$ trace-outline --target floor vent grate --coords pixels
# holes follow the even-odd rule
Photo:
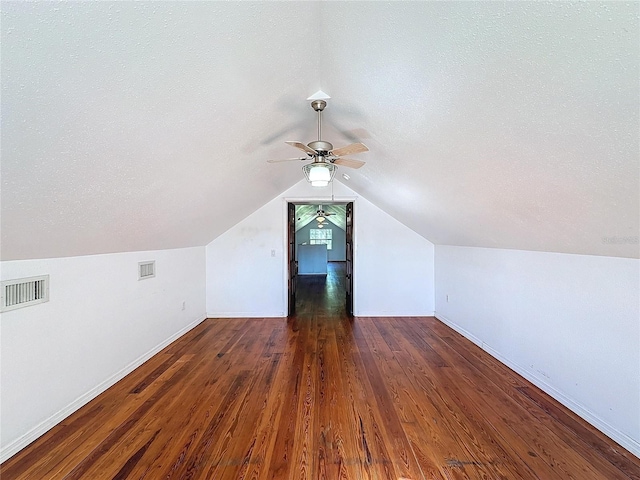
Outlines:
[[[1,284],[1,311],[8,311],[49,301],[49,275],[40,276],[4,281]]]

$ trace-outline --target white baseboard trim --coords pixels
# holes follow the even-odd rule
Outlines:
[[[381,317],[379,318],[394,317],[402,318],[404,317],[408,318],[413,317],[425,317],[434,316],[434,312],[408,313],[404,312],[400,313],[396,312],[366,312],[354,311],[354,316],[359,317]]]
[[[442,315],[441,315],[436,312],[434,315],[437,319],[448,326],[468,339],[481,348],[483,347],[483,342],[477,337],[470,332],[469,332],[458,325],[452,322],[448,319]]]
[[[208,312],[206,317],[219,319],[220,318],[282,318],[288,315],[284,312],[269,313],[261,312]],[[354,316],[359,317],[420,317],[435,316],[435,312],[431,311],[431,312],[412,313],[384,312],[354,312]]]
[[[215,318],[217,319],[222,318],[282,318],[288,316],[283,312],[270,313],[258,312],[211,312],[206,314],[208,318]]]
[[[202,315],[180,330],[165,340],[148,351],[101,383],[84,394],[58,412],[43,421],[16,439],[0,449],[0,463],[4,462],[66,418],[129,374],[174,341],[204,321],[207,317]]]
[[[439,320],[477,345],[499,361],[514,371],[539,388],[579,416],[613,440],[635,455],[640,457],[640,443],[612,426],[592,412],[551,385],[531,371],[512,362],[507,358],[503,356],[496,350],[486,344],[480,339],[445,317],[436,312],[435,317]]]

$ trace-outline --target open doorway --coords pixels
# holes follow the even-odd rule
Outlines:
[[[321,314],[326,315],[352,316],[353,308],[353,202],[324,204],[314,203],[288,203],[288,316]]]

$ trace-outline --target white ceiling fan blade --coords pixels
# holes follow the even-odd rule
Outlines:
[[[360,153],[368,151],[368,147],[362,143],[354,143],[331,151],[332,155],[339,157],[344,155],[348,155]]]
[[[311,155],[315,155],[318,153],[317,152],[306,145],[300,142],[294,141],[287,141],[284,143],[286,143],[301,150],[302,150]]]
[[[342,158],[342,157],[337,159],[332,163],[339,165],[355,169],[362,167],[365,163],[366,162],[358,160],[347,158]]]
[[[276,163],[294,161],[302,161],[309,160],[309,158],[307,157],[303,157],[299,158],[293,158],[283,159],[271,160],[267,160],[268,163]]]

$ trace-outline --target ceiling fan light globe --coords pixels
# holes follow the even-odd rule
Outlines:
[[[336,168],[335,166],[329,163],[317,163],[315,164],[308,164],[303,167],[303,171],[308,181],[315,187],[326,187],[333,178]]]
[[[312,182],[317,181],[324,181],[328,182],[330,180],[331,176],[329,169],[325,168],[325,166],[316,166],[311,168],[309,174],[309,178]]]

